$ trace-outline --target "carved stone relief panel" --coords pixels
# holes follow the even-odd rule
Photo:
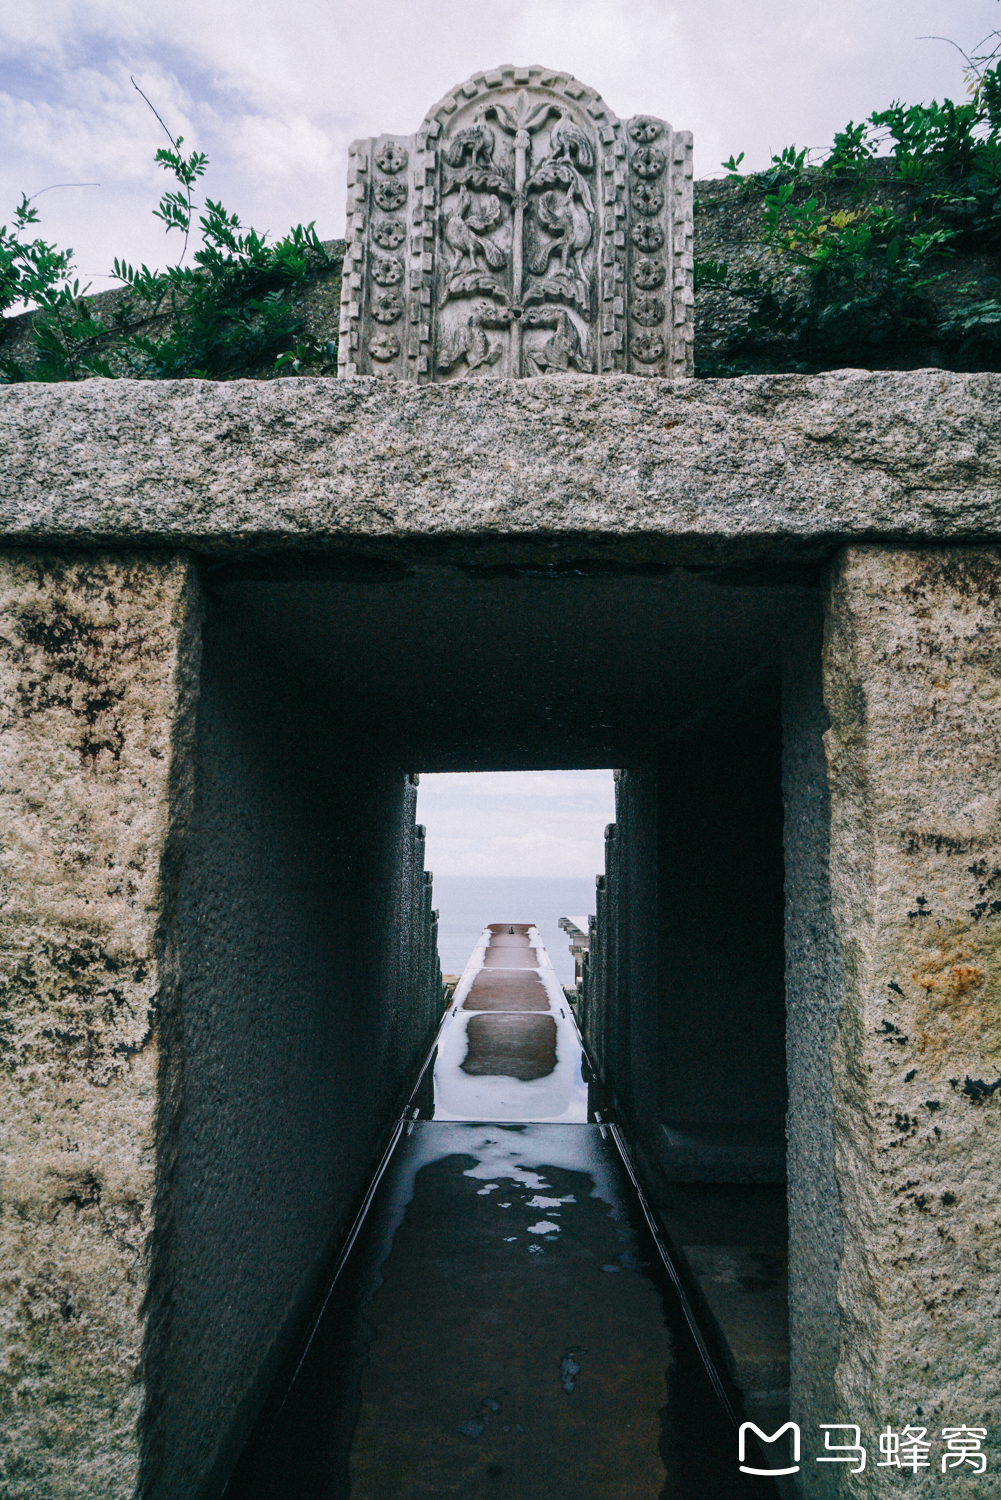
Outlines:
[[[504,67],[475,75],[433,108],[413,138],[379,137],[354,143],[350,152],[347,240],[341,326],[340,373],[434,382],[567,372],[615,372],[675,377],[693,373],[692,137],[649,115],[621,123],[597,95],[566,74],[535,67]]]

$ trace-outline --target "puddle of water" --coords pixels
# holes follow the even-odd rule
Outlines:
[[[667,1474],[660,1452],[661,1412],[668,1399],[675,1349],[658,1288],[638,1266],[643,1254],[624,1196],[629,1188],[597,1127],[429,1122],[417,1125],[386,1187],[381,1228],[369,1252],[380,1263],[359,1313],[369,1336],[358,1384],[358,1412],[348,1466],[351,1500],[425,1500],[446,1495],[479,1498],[482,1485],[504,1500],[659,1500]],[[613,1287],[599,1269],[611,1256],[637,1266]],[[482,1191],[489,1183],[503,1186],[503,1194]]]
[[[549,995],[539,975],[531,971],[516,975],[506,971],[490,971],[484,968],[474,978],[465,999],[463,1008],[467,1010],[546,1011],[550,1006]]]
[[[461,1070],[469,1076],[494,1077],[500,1076],[529,1081],[551,1075],[555,1071],[557,1030],[551,1015],[491,1014],[478,1013],[470,1016],[466,1023],[467,1054],[460,1066]]]
[[[735,1436],[715,1401],[611,1140],[595,1125],[420,1123],[399,1145],[271,1443],[248,1467],[229,1500],[481,1500],[755,1500],[777,1500],[770,1485],[738,1475]]]

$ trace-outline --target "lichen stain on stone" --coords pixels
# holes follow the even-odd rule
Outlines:
[[[82,761],[92,765],[105,750],[117,764],[125,744],[125,732],[116,720],[128,691],[127,659],[137,645],[135,634],[121,618],[120,600],[112,589],[84,587],[83,597],[94,605],[88,614],[58,598],[45,608],[32,601],[18,620],[21,647],[12,654],[22,673],[18,688],[21,711],[25,717],[60,709],[66,710],[84,725],[76,745]]]
[[[956,1055],[974,1058],[986,1065],[1001,1061],[1001,932],[957,924],[951,931],[940,929],[934,933],[935,945],[912,957],[915,966],[908,977],[917,1002],[912,1024],[923,1069],[937,1075],[944,1067],[954,1069]]]
[[[0,968],[0,1066],[14,1073],[41,1064],[56,1077],[83,1076],[91,1083],[105,1088],[115,1073],[151,1040],[155,1000],[144,984],[149,968],[144,960],[125,966],[84,936],[62,947],[47,943]],[[33,997],[29,1006],[22,1003],[29,993]]]
[[[0,1311],[6,1348],[0,1376],[5,1441],[0,1452],[0,1492],[16,1500],[43,1495],[130,1495],[138,1475],[143,1323],[154,1212],[160,1016],[169,907],[164,862],[178,863],[189,793],[175,750],[190,716],[196,669],[197,615],[191,566],[182,556],[12,554],[0,558],[0,969],[0,1112],[6,1132],[5,1169],[0,1189]]]
[[[930,551],[921,565],[914,569],[910,578],[901,584],[900,593],[916,611],[927,605],[930,611],[940,609],[943,596],[949,599],[950,604],[957,599],[970,602],[979,606],[989,606],[1001,600],[1001,553],[991,548],[967,549],[935,549]]]

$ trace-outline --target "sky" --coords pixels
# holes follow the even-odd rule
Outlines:
[[[421,774],[416,817],[427,829],[425,864],[437,876],[558,878],[583,877],[592,882],[596,873],[604,870],[604,829],[615,820],[613,776],[611,770],[460,773]]]
[[[22,191],[36,198],[45,238],[74,247],[79,276],[96,290],[108,285],[113,258],[164,266],[181,251],[178,236],[167,239],[151,213],[167,180],[151,159],[166,137],[130,81],[133,76],[175,134],[211,158],[204,190],[256,228],[278,236],[295,223],[314,220],[323,239],[343,233],[347,147],[352,139],[381,132],[412,133],[433,103],[473,72],[505,62],[538,63],[567,70],[597,90],[620,117],[649,111],[695,132],[696,176],[720,175],[721,160],[742,150],[752,170],[789,143],[823,149],[840,127],[894,101],[961,95],[963,60],[947,42],[921,39],[936,32],[969,49],[1001,22],[999,0],[623,0],[379,0],[9,0],[0,12],[0,223],[6,222]]]
[[[364,0],[9,0],[0,10],[0,221],[7,222],[22,192],[36,197],[44,238],[75,249],[79,277],[95,291],[114,284],[109,274],[114,257],[161,267],[177,257],[181,246],[151,215],[167,180],[152,160],[166,136],[130,80],[134,78],[174,133],[211,159],[204,189],[249,225],[278,237],[294,223],[314,221],[323,239],[343,233],[347,147],[353,139],[383,132],[410,134],[437,100],[472,73],[504,63],[536,63],[569,71],[598,91],[621,118],[647,111],[695,133],[696,177],[721,176],[723,158],[744,151],[746,169],[759,169],[787,144],[824,149],[836,130],[899,98],[911,102],[964,94],[963,58],[942,36],[969,50],[1001,24],[999,0],[490,0]],[[610,771],[424,777],[418,815],[428,828],[428,866],[443,875],[589,876],[603,866],[603,829],[614,818]]]

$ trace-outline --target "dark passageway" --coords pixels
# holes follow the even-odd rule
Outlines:
[[[303,1360],[266,1412],[226,1493],[233,1500],[381,1500],[690,1500],[773,1497],[772,1484],[737,1473],[735,1428],[703,1364],[593,1083],[570,1008],[534,926],[501,922],[486,929],[452,997],[435,1049],[354,1246],[322,1312]]]
[[[564,1187],[559,1235],[522,1233],[522,1262],[501,1236],[488,1274],[458,1253],[498,1221],[498,1193],[467,1192],[471,1126],[593,1137],[619,1187],[615,1212],[647,1234],[614,1146],[589,1112],[580,1036],[650,1197],[698,1284],[687,1283],[698,1316],[725,1345],[721,1359],[750,1419],[775,1425],[790,1385],[785,1311],[782,776],[793,711],[818,679],[814,646],[800,676],[788,642],[812,637],[819,598],[812,578],[741,580],[689,573],[518,574],[420,564],[290,580],[223,568],[208,586],[192,827],[177,907],[185,983],[185,1102],[177,1133],[177,1214],[158,1274],[170,1293],[156,1443],[171,1476],[164,1500],[189,1500],[195,1473],[211,1470],[209,1500],[245,1455],[229,1497],[346,1494],[348,1443],[363,1396],[357,1382],[371,1333],[398,1265],[449,1264],[450,1307],[484,1287],[500,1288],[509,1266],[533,1267],[532,1289],[568,1257],[578,1222],[593,1265],[610,1264],[591,1193]],[[394,1155],[282,1422],[299,1424],[296,1441],[268,1451],[276,1473],[250,1487],[248,1460],[288,1376],[442,1015],[434,898],[417,811],[417,766],[427,771],[562,768],[617,765],[616,822],[597,899],[600,943],[574,1015],[527,933],[496,933],[469,973],[415,1104],[421,1117]],[[657,1375],[660,1463],[691,1464],[691,1494],[704,1496],[709,1451],[726,1463],[713,1492],[736,1480],[736,1443],[708,1418],[714,1401],[667,1290],[660,1288],[671,1348]],[[416,1172],[412,1212],[403,1213],[408,1153],[454,1132],[441,1163]],[[401,1361],[423,1368],[427,1328],[398,1321]],[[551,1144],[528,1170],[550,1183],[592,1167],[554,1160]],[[398,1247],[425,1220],[434,1240],[405,1260]],[[735,946],[720,939],[735,902],[749,941]],[[530,1330],[555,1316],[510,1291]],[[467,1212],[480,1218],[476,1236],[447,1233]],[[676,1471],[663,1466],[664,1495],[686,1494]],[[476,1401],[500,1399],[487,1369]],[[448,1413],[449,1444],[471,1416]],[[610,1290],[626,1271],[600,1273],[595,1286]],[[719,1281],[736,1255],[742,1282]],[[464,1437],[458,1451],[484,1453],[487,1445]],[[754,1048],[732,1044],[752,1024]],[[660,1276],[650,1247],[636,1255]]]

